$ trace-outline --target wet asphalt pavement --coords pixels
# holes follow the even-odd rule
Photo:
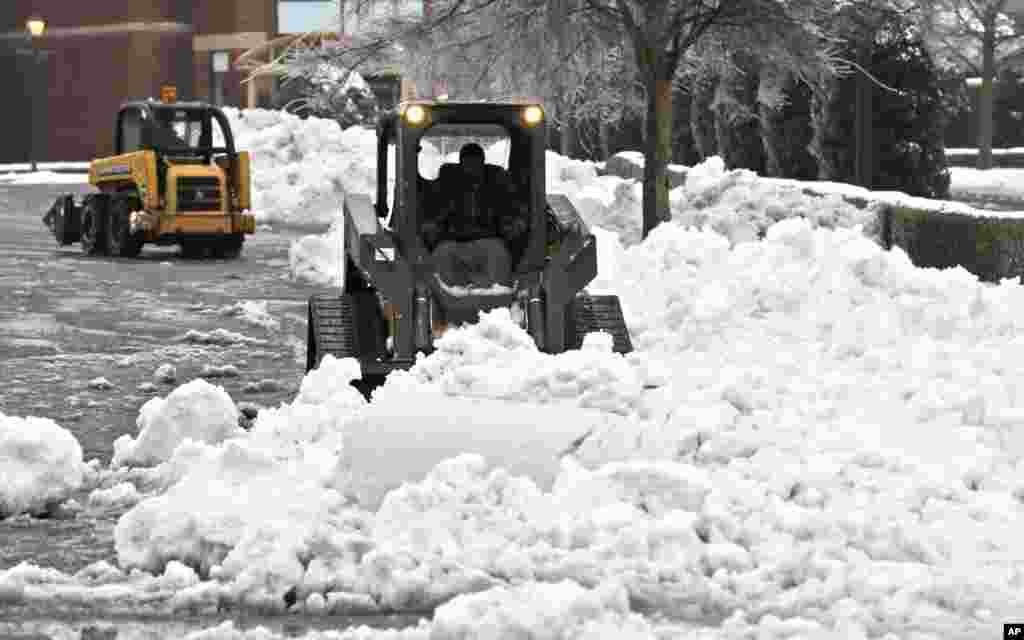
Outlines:
[[[287,252],[292,241],[323,228],[259,230],[248,240],[240,258],[232,260],[180,258],[178,247],[145,247],[139,259],[83,256],[78,245],[59,247],[40,218],[58,194],[89,192],[89,185],[0,185],[0,412],[14,416],[48,417],[72,432],[82,445],[85,460],[96,458],[109,465],[113,441],[122,434],[135,434],[139,408],[153,396],[165,396],[177,386],[201,375],[204,366],[234,365],[237,377],[210,378],[237,401],[271,407],[292,400],[304,374],[307,297],[324,289],[291,280]],[[42,519],[23,516],[0,521],[0,571],[25,561],[71,573],[102,559],[117,565],[112,533],[119,513],[90,516],[83,512],[73,516]],[[0,638],[170,638],[219,624],[226,616],[117,620],[7,602],[0,596]],[[319,616],[314,618],[231,616],[240,630],[262,625],[290,637],[315,629],[343,629],[351,625],[398,627],[414,624],[418,616]],[[247,344],[201,344],[184,338],[189,330],[207,332],[220,328],[251,338]],[[277,325],[268,327],[225,311],[235,303],[267,301],[267,314]],[[176,382],[154,383],[154,371],[165,362],[177,368]],[[89,382],[103,376],[112,386],[97,389]],[[84,505],[85,492],[74,497]],[[156,388],[138,389],[146,383]]]
[[[108,464],[114,439],[124,433],[135,434],[139,406],[155,395],[165,395],[177,385],[199,376],[204,366],[235,365],[239,376],[213,379],[236,400],[272,406],[292,398],[304,373],[306,299],[319,288],[291,280],[288,269],[289,243],[311,230],[263,230],[248,239],[240,259],[184,259],[177,248],[146,245],[140,258],[84,257],[77,244],[60,248],[40,218],[53,199],[62,192],[88,192],[88,186],[66,185],[11,186],[0,183],[0,410],[6,414],[45,416],[72,431],[82,444],[86,460],[96,457]],[[268,314],[279,326],[268,328],[228,312],[230,305],[247,301],[266,301]],[[184,339],[189,330],[207,332],[220,328],[251,338],[250,344],[210,345]],[[176,366],[177,381],[151,390],[139,389],[163,362]],[[101,376],[114,385],[107,389],[90,387],[89,382]]]
[[[271,407],[292,399],[304,374],[306,299],[319,288],[291,280],[288,267],[289,243],[312,230],[263,230],[250,237],[239,259],[229,260],[180,258],[178,247],[145,247],[139,259],[83,256],[78,245],[59,247],[40,217],[58,194],[88,192],[88,185],[0,185],[0,412],[13,416],[48,417],[72,432],[83,446],[85,460],[96,458],[109,465],[115,439],[122,434],[136,434],[138,409],[153,396],[166,396],[174,387],[201,375],[204,366],[234,365],[238,376],[208,379],[225,388],[235,401]],[[116,513],[106,520],[42,520],[18,518],[0,522],[0,571],[25,561],[73,572],[98,559],[114,561],[112,537]],[[247,301],[266,301],[268,315],[278,326],[267,327],[228,312],[232,304]],[[222,328],[252,339],[244,344],[202,344],[184,338],[189,330],[207,332]],[[153,373],[163,362],[175,365],[178,379],[172,383],[155,383]],[[109,389],[89,382],[101,377],[110,382]],[[138,388],[148,382],[156,388]]]

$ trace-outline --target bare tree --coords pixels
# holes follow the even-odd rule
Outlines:
[[[479,73],[473,88],[494,98],[497,89],[523,88],[527,80],[535,90],[520,93],[545,95],[565,129],[572,119],[572,101],[565,88],[575,86],[593,70],[576,53],[596,44],[618,41],[631,55],[620,58],[633,64],[633,75],[641,84],[646,101],[644,155],[643,231],[645,236],[659,223],[669,218],[669,183],[666,170],[672,155],[673,81],[684,55],[712,30],[756,31],[803,49],[821,38],[816,9],[833,4],[828,0],[434,0],[431,15],[412,19],[390,17],[357,38],[350,47],[331,52],[307,51],[294,55],[289,65],[295,74],[309,73],[311,63],[327,60],[348,69],[383,59],[396,60],[395,45],[405,43],[402,52],[430,50],[432,58],[446,57],[446,69],[465,74],[475,68]],[[360,7],[372,0],[346,0]],[[577,82],[573,82],[574,58]]]
[[[923,6],[930,10],[922,12],[925,17],[926,39],[940,63],[981,78],[979,93],[978,134],[978,169],[992,168],[992,146],[995,133],[993,115],[995,91],[995,80],[1008,65],[1021,62],[1024,57],[1024,23],[1020,16],[1010,14],[1009,0],[927,0]]]
[[[669,218],[669,183],[666,169],[672,154],[673,80],[685,54],[705,39],[713,31],[775,34],[779,40],[816,50],[821,34],[816,19],[819,3],[812,0],[779,1],[775,0],[584,0],[597,19],[616,25],[634,50],[638,73],[647,94],[646,130],[643,148],[645,160],[643,210],[643,231],[645,236],[659,223]]]

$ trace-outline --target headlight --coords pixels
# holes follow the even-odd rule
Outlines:
[[[425,123],[427,119],[427,109],[420,105],[415,104],[410,106],[404,111],[403,116],[407,124],[414,126],[419,126]]]
[[[535,126],[541,123],[544,117],[543,110],[538,105],[532,105],[525,108],[522,113],[522,119],[524,124],[529,127]]]

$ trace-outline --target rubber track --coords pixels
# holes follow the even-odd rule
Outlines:
[[[327,353],[339,358],[358,357],[359,351],[356,342],[355,317],[355,306],[351,297],[346,295],[318,295],[310,298],[310,319],[311,337],[315,346],[316,362],[312,365],[317,366]]]
[[[626,326],[618,297],[614,295],[598,295],[578,294],[570,304],[571,316],[567,320],[572,326],[571,334],[567,336],[566,349],[580,349],[584,337],[588,332],[604,331],[612,335],[614,353],[629,353],[634,349]]]

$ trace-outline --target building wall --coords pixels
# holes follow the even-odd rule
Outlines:
[[[210,55],[213,50],[229,50],[234,55],[276,34],[276,0],[88,0],[82,3],[65,0],[0,0],[0,86],[19,88],[8,95],[3,112],[14,122],[28,123],[23,127],[7,127],[4,145],[0,145],[0,163],[28,161],[34,135],[37,160],[87,160],[112,152],[114,119],[119,105],[126,100],[159,96],[160,85],[175,84],[180,100],[210,99]],[[16,49],[25,48],[25,22],[32,14],[41,16],[47,21],[47,33],[36,44],[52,53],[44,63],[34,66],[30,57],[16,54]],[[247,97],[240,73],[233,70],[224,76],[224,104],[243,106]]]
[[[160,85],[173,84],[181,88],[191,85],[191,68],[188,54],[192,35],[187,32],[137,32],[94,36],[65,37],[47,46],[55,53],[48,62],[50,83],[47,98],[49,109],[47,115],[49,135],[44,136],[45,160],[77,160],[103,156],[113,152],[114,120],[120,104],[128,100],[159,96]],[[110,61],[121,58],[144,61],[138,64],[125,64],[115,73],[96,73],[110,66]],[[181,92],[179,99],[190,99],[189,92]]]
[[[65,0],[19,0],[3,4],[14,5],[13,12],[16,24],[22,29],[30,15],[35,14],[45,19],[49,28],[87,27],[130,22],[177,22],[182,16],[182,10],[186,8],[190,9],[189,0],[142,0],[91,0],[80,2]],[[9,23],[3,26],[11,27]]]
[[[271,34],[276,31],[276,0],[207,0],[197,2],[194,9],[194,21],[197,27],[197,33],[202,34],[249,32],[262,32]]]

